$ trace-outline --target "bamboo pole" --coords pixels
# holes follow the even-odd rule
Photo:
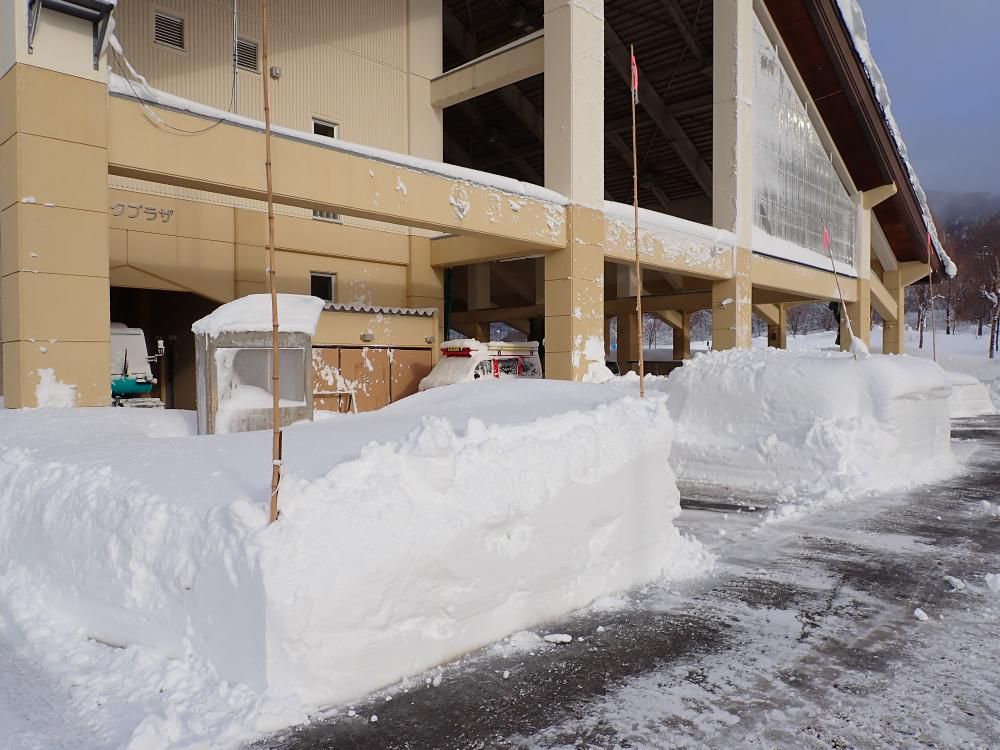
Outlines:
[[[631,102],[632,137],[634,225],[635,265],[636,283],[636,305],[638,349],[639,388],[640,398],[644,398],[644,349],[642,299],[642,280],[639,250],[639,216],[638,191],[637,138],[636,123],[637,73],[635,68],[634,45],[630,45],[630,59],[633,64]]]
[[[279,401],[280,396],[279,333],[277,294],[275,282],[275,252],[274,211],[271,150],[271,126],[269,88],[269,27],[268,0],[261,0],[262,34],[262,74],[265,129],[267,214],[268,226],[268,262],[267,275],[271,302],[272,332],[272,466],[269,523],[275,522],[279,514],[279,490],[282,456],[282,438]]]
[[[932,246],[932,240],[930,232],[928,230],[927,239],[927,252],[928,276],[931,320],[932,355],[934,363],[937,361],[936,354],[936,321],[934,300],[933,279],[933,269],[931,260]]]

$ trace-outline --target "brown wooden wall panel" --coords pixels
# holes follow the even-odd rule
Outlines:
[[[340,353],[340,364],[343,377],[353,384],[358,411],[370,411],[387,406],[390,400],[389,379],[389,355],[387,349],[365,348],[341,348]]]
[[[432,369],[432,354],[430,350],[415,350],[397,349],[392,352],[390,392],[391,401],[395,402],[403,398],[417,393],[419,383]]]

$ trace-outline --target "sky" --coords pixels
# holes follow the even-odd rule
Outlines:
[[[1000,193],[1000,0],[860,0],[874,56],[888,85],[893,110],[921,183],[928,190]]]

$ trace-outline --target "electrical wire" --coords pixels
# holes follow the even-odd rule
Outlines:
[[[226,121],[225,117],[218,118],[212,124],[197,130],[190,130],[172,125],[163,120],[156,112],[151,109],[150,104],[160,104],[156,101],[151,102],[143,98],[137,90],[128,74],[129,70],[135,70],[128,61],[123,48],[120,58],[114,44],[110,48],[116,60],[124,78],[135,98],[143,107],[148,118],[156,125],[174,132],[178,134],[191,136],[204,134]],[[233,72],[229,104],[226,110],[226,114],[232,114],[235,103],[238,71],[234,41]],[[117,46],[121,48],[120,39]]]

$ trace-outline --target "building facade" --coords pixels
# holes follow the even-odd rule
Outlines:
[[[689,354],[691,313],[711,309],[714,348],[749,347],[753,314],[767,321],[773,345],[783,345],[788,306],[843,297],[856,334],[868,339],[873,308],[885,322],[885,350],[902,352],[903,289],[928,274],[926,208],[836,0],[543,0],[339,0],[335,2],[271,2],[269,67],[263,66],[260,9],[256,0],[120,0],[54,4],[0,0],[0,328],[5,406],[35,406],[43,371],[75,387],[79,405],[108,404],[111,322],[125,323],[167,343],[158,393],[170,406],[194,407],[194,355],[190,324],[220,303],[265,289],[266,243],[262,75],[271,79],[277,289],[329,299],[316,343],[317,394],[355,389],[368,409],[410,393],[449,330],[484,339],[493,321],[544,340],[546,377],[580,379],[592,360],[614,355],[625,369],[636,359],[635,295],[675,330],[675,356]],[[640,279],[634,276],[628,44],[635,44],[639,73]],[[607,324],[617,318],[618,353],[608,353]]]

